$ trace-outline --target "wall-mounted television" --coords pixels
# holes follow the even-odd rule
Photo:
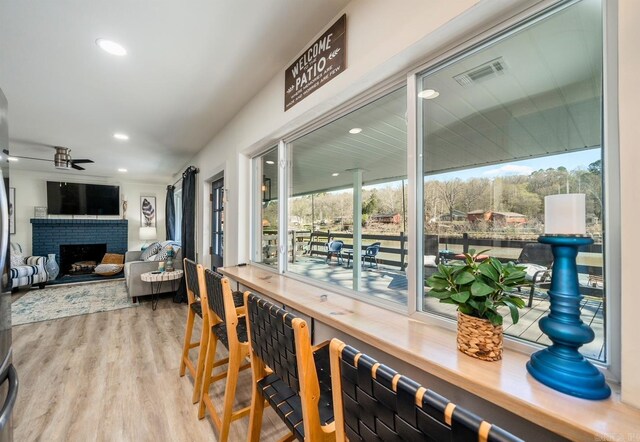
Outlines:
[[[48,213],[55,215],[119,215],[120,203],[120,195],[119,186],[47,181],[47,197]]]

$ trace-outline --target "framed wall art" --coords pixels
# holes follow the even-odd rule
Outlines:
[[[140,213],[141,227],[157,227],[156,206],[156,196],[140,196]]]

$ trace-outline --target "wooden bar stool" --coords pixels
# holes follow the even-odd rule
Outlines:
[[[387,367],[334,338],[331,342],[331,377],[335,419],[336,438],[338,442],[348,440],[352,442],[377,440],[388,441],[401,441],[506,442],[522,441],[522,440],[502,429],[483,420],[474,414],[450,402],[445,398]]]
[[[195,381],[196,375],[196,369],[189,357],[189,350],[200,346],[202,340],[191,342],[195,318],[197,316],[204,320],[203,315],[200,297],[200,288],[198,279],[197,264],[193,261],[186,258],[183,259],[184,267],[184,273],[188,302],[188,311],[186,327],[183,347],[180,366],[180,376],[185,376],[185,370],[187,367]],[[193,387],[198,387],[196,382]],[[205,327],[203,327],[203,332],[205,331]]]
[[[247,330],[244,312],[244,307],[236,307],[235,296],[230,287],[228,279],[210,270],[203,271],[199,269],[205,281],[207,303],[205,303],[210,331],[208,338],[206,352],[206,358],[202,372],[202,392],[199,405],[198,418],[203,419],[207,409],[219,433],[219,440],[223,442],[228,440],[229,431],[231,422],[248,415],[250,410],[249,406],[236,411],[232,410],[240,371],[250,368],[250,363],[241,364],[249,355],[249,346],[247,340]],[[209,392],[210,384],[226,378],[226,382],[222,416],[217,412]],[[229,357],[216,361],[216,349],[219,341],[228,349]],[[224,364],[228,364],[227,371],[213,375],[214,368]]]
[[[331,391],[328,342],[312,348],[308,327],[304,320],[253,294],[246,292],[245,296],[251,352],[251,362],[253,378],[253,387],[248,441],[257,442],[260,438],[264,401],[267,401],[286,424],[292,433],[282,440],[319,441],[334,441],[335,437]]]

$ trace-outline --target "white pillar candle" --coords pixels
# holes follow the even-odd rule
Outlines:
[[[586,235],[586,223],[585,194],[558,194],[556,195],[550,195],[545,197],[545,234],[556,235]]]

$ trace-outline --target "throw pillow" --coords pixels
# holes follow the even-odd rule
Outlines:
[[[168,256],[168,251],[169,247],[173,247],[173,255],[175,259],[175,257],[179,249],[179,248],[174,245],[170,244],[168,244],[159,251],[157,256],[155,260],[158,261],[166,261],[166,260]]]
[[[425,255],[423,259],[423,265],[426,267],[437,267],[436,260],[436,256],[434,255]]]
[[[122,270],[123,266],[122,264],[100,264],[96,266],[94,272],[97,274],[104,276],[110,276],[114,275],[118,273]]]
[[[12,268],[17,267],[24,265],[25,265],[25,259],[23,255],[21,254],[16,253],[12,252],[10,258],[11,266]]]
[[[141,260],[145,261],[149,261],[151,256],[157,254],[159,250],[160,250],[162,246],[159,242],[154,242],[143,251],[140,257]]]

